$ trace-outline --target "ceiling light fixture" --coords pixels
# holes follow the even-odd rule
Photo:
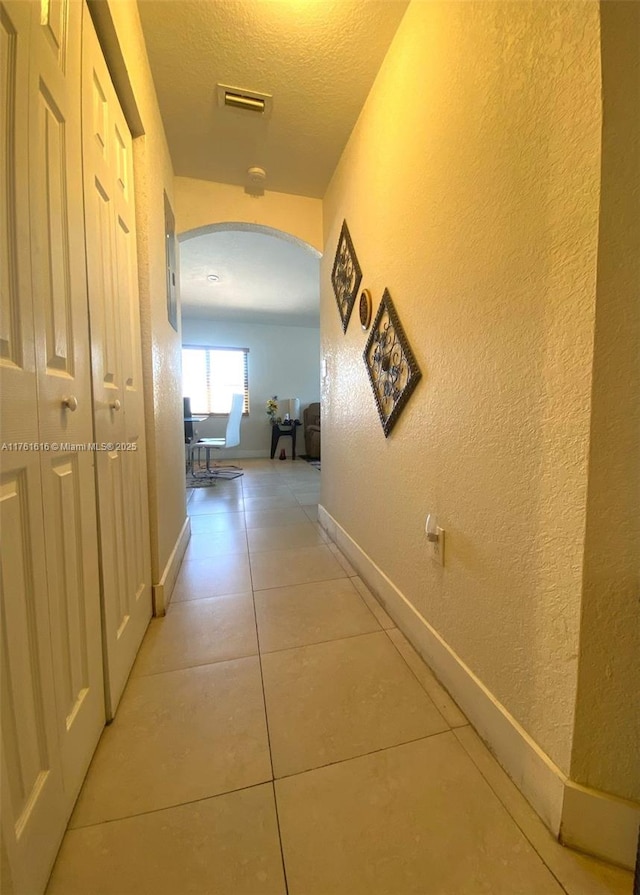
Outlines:
[[[247,181],[245,187],[245,192],[252,197],[259,197],[264,195],[264,192],[266,180],[266,171],[262,167],[256,166],[248,167],[247,174]]]
[[[263,186],[266,180],[266,171],[261,167],[257,166],[253,166],[248,169],[247,174],[248,180],[251,185],[258,186]]]

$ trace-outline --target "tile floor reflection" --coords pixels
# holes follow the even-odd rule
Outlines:
[[[316,521],[322,473],[302,461],[243,461],[244,477],[190,492],[188,506],[193,532],[167,616],[151,622],[115,720],[103,733],[50,880],[48,895],[479,895],[629,895],[632,875],[558,846],[486,749],[460,711]]]

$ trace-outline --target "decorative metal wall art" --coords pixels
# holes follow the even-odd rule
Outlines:
[[[365,331],[369,328],[371,322],[372,308],[372,301],[370,292],[368,289],[364,289],[361,293],[359,301],[359,316],[362,329]]]
[[[383,429],[387,438],[422,375],[410,347],[396,312],[389,293],[386,288],[377,312],[363,355]]]
[[[342,322],[343,332],[346,333],[349,321],[362,278],[362,274],[345,219],[342,226],[335,257],[331,278],[333,288]]]

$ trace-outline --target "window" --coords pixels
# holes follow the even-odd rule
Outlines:
[[[244,395],[244,414],[249,413],[248,377],[248,349],[201,347],[184,347],[182,353],[183,387],[183,396],[191,398],[191,412],[195,414],[226,414],[230,411],[232,395],[239,392]]]

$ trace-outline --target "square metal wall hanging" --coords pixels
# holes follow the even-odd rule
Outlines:
[[[363,355],[383,429],[387,438],[399,416],[422,375],[410,347],[396,312],[389,292],[386,288],[371,329]]]
[[[335,257],[331,278],[333,288],[342,322],[343,332],[346,333],[349,321],[358,292],[362,277],[362,272],[353,245],[345,219],[342,226]]]

